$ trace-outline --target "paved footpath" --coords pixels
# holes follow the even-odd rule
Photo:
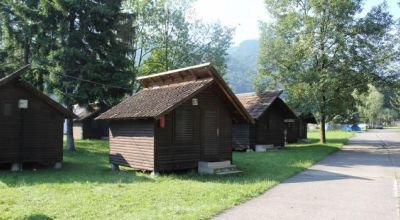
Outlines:
[[[325,219],[334,220],[365,220],[369,219],[374,220],[399,219],[400,171],[400,132],[389,129],[384,129],[365,133],[361,133],[352,138],[343,149],[329,156],[303,172],[287,180],[266,192],[262,195],[243,204],[234,207],[219,215],[214,219],[241,219],[245,220],[260,219],[268,220],[273,219],[294,219],[321,220]]]

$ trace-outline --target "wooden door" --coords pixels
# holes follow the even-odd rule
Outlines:
[[[218,159],[219,151],[219,123],[218,110],[216,109],[207,109],[203,111],[203,126],[202,151],[202,157],[201,159],[205,161],[214,161]]]

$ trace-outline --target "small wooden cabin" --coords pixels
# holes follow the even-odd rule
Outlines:
[[[99,116],[105,110],[99,106],[94,106],[90,111],[88,108],[77,105],[75,105],[73,111],[78,117],[78,118],[73,121],[73,133],[74,139],[104,139],[108,138],[109,134],[109,127],[107,121],[98,121],[94,119]]]
[[[20,165],[25,162],[57,163],[63,161],[63,124],[65,118],[72,118],[76,117],[73,113],[62,106],[40,91],[21,79],[20,75],[30,66],[26,66],[0,80],[0,159],[0,163],[12,163]]]
[[[253,120],[211,64],[200,65],[137,78],[144,88],[142,90],[101,115],[96,119],[109,121],[110,131],[109,144],[110,150],[110,162],[114,167],[120,165],[138,169],[158,172],[194,169],[198,168],[200,162],[213,162],[232,161],[232,124],[234,120],[252,124]]]
[[[308,124],[317,124],[317,123],[316,119],[312,113],[296,112],[296,114],[298,117],[298,118],[295,123],[295,126],[294,126],[296,130],[294,130],[294,134],[297,134],[297,139],[307,139],[307,132]]]
[[[238,98],[255,121],[255,124],[243,123],[238,123],[233,126],[233,148],[236,150],[243,150],[252,149],[254,150],[256,145],[272,145],[275,147],[283,147],[285,144],[287,136],[287,132],[285,123],[289,123],[297,118],[290,108],[279,97],[283,91],[270,91],[262,94],[251,93],[237,94]]]
[[[307,139],[307,132],[308,124],[316,124],[317,122],[315,118],[312,113],[307,113],[295,111],[297,117],[295,121],[294,119],[294,123],[287,123],[285,124],[287,129],[287,141],[288,143],[292,143],[296,142],[300,139]]]

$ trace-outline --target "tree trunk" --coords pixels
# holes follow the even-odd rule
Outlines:
[[[30,46],[28,37],[25,36],[24,43],[24,65],[30,64],[29,63],[29,58],[30,50]]]
[[[66,133],[67,139],[67,150],[70,151],[75,151],[74,139],[73,134],[73,119],[67,119],[67,135]],[[68,109],[71,110],[72,110],[72,106],[68,106]]]
[[[320,127],[321,125],[320,132],[320,142],[321,144],[325,144],[326,143],[326,139],[325,124],[325,114],[321,114],[320,119]]]

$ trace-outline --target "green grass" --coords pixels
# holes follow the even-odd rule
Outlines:
[[[192,173],[172,174],[153,177],[147,174],[130,170],[124,170],[118,173],[110,171],[107,154],[107,141],[77,141],[77,152],[69,152],[65,151],[63,169],[58,171],[50,169],[28,170],[18,173],[11,173],[4,170],[0,171],[0,219],[148,219],[205,219],[217,214],[225,209],[258,195],[287,178],[301,171],[341,147],[352,134],[339,131],[331,131],[327,133],[328,143],[322,146],[318,143],[318,132],[309,132],[310,144],[291,144],[283,150],[278,150],[265,153],[234,153],[234,162],[244,173],[239,175],[229,176],[202,176]]]

